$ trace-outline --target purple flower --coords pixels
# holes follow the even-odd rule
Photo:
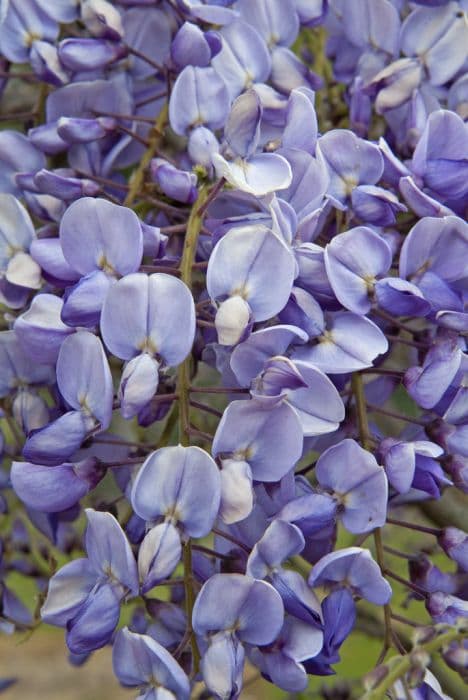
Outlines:
[[[396,55],[398,48],[400,21],[397,9],[393,3],[389,3],[384,0],[365,0],[355,4],[343,3],[338,5],[335,11],[340,11],[339,16],[345,30],[346,36],[353,45],[358,47],[362,50],[368,47],[384,52],[392,56]]]
[[[252,480],[273,482],[282,478],[295,464],[302,452],[303,436],[301,425],[294,410],[286,404],[281,404],[269,409],[256,401],[233,401],[225,411],[217,429],[213,442],[212,453],[221,460],[221,489],[222,493],[220,514],[225,522],[235,522],[244,518],[250,513],[253,503]]]
[[[402,25],[400,39],[402,52],[408,56],[418,56],[428,72],[430,81],[434,86],[442,85],[452,78],[462,66],[466,58],[462,48],[467,38],[466,24],[462,13],[458,12],[458,6],[449,3],[445,6],[438,8],[417,8],[409,14]]]
[[[322,627],[321,612],[319,601],[313,592],[307,585],[300,573],[283,567],[283,563],[290,557],[300,553],[304,549],[305,541],[303,534],[297,526],[282,520],[273,520],[252,550],[247,562],[246,573],[258,579],[267,579],[281,595],[285,609],[288,613],[310,625],[320,633],[315,636],[315,643],[320,646],[322,639],[321,631]]]
[[[252,88],[239,96],[233,103],[225,128],[225,139],[236,159],[232,162],[228,162],[218,153],[213,153],[212,160],[219,177],[223,177],[232,185],[245,192],[258,196],[262,196],[274,191],[285,189],[291,184],[292,174],[288,161],[280,155],[272,153],[263,153],[255,155],[258,146],[260,135],[260,124],[262,116],[262,107],[256,92]]]
[[[146,593],[161,581],[167,579],[173,572],[181,559],[182,549],[180,537],[178,531],[169,520],[150,529],[141,543],[138,556],[138,569],[142,593]]]
[[[207,687],[220,697],[238,698],[242,684],[242,674],[244,659],[243,643],[251,645],[264,645],[273,642],[280,632],[283,623],[284,611],[280,596],[270,584],[239,574],[216,574],[205,583],[197,597],[194,608],[192,622],[194,630],[199,636],[207,640],[208,646],[202,657],[202,674]]]
[[[148,276],[140,272],[127,275],[111,286],[104,300],[101,317],[101,331],[105,343],[113,354],[127,361],[121,379],[119,391],[122,415],[128,419],[137,414],[153,397],[158,387],[160,365],[176,366],[184,360],[192,347],[195,331],[195,312],[193,299],[186,285],[174,276],[158,273]],[[182,336],[179,328],[186,328]]]
[[[294,408],[301,422],[305,436],[314,436],[335,430],[344,417],[344,407],[336,389],[330,380],[318,369],[301,362],[291,362],[288,358],[275,354],[280,344],[285,351],[289,338],[294,338],[294,328],[285,326],[281,328],[278,326],[254,333],[245,341],[235,348],[231,357],[231,366],[241,386],[250,386],[252,395],[257,400],[271,406],[285,400]],[[275,335],[277,342],[273,348],[273,342],[268,348],[268,341],[272,342]],[[262,353],[266,357],[262,365]],[[268,350],[273,356],[269,357]]]
[[[82,277],[79,283],[68,292],[62,312],[62,319],[70,325],[94,325],[99,319],[102,304],[109,288],[119,275],[126,275],[137,270],[141,262],[143,250],[143,237],[140,222],[132,210],[116,205],[105,200],[84,197],[73,203],[66,211],[60,224],[60,241],[66,262]]]
[[[13,400],[12,407],[13,415],[16,421],[23,431],[25,435],[29,434],[31,431],[42,427],[49,421],[49,410],[47,405],[43,398],[33,391],[25,387],[21,387]]]
[[[431,346],[425,357],[422,366],[411,367],[406,371],[404,379],[405,387],[412,398],[423,408],[432,408],[441,400],[458,372],[462,358],[462,353],[455,338],[442,336],[438,342]]]
[[[27,0],[26,6],[22,4],[22,0],[12,0],[3,7],[0,19],[0,29],[2,36],[2,53],[9,61],[19,63],[27,63],[32,42],[38,39],[54,42],[58,35],[59,29],[53,10],[49,13],[49,4],[43,3],[36,0]]]
[[[212,60],[212,64],[216,72],[223,80],[229,93],[231,100],[238,96],[246,86],[249,87],[254,83],[266,82],[271,70],[271,58],[265,42],[255,28],[241,19],[235,19],[221,29],[220,34],[222,38],[222,49]]]
[[[384,239],[371,229],[364,227],[356,227],[344,233],[335,236],[325,249],[324,258],[328,277],[334,293],[343,306],[351,311],[364,315],[371,309],[373,292],[377,276],[382,276],[389,270],[392,260],[391,249]]]
[[[444,203],[451,200],[463,200],[467,192],[467,188],[465,175],[468,168],[468,132],[462,119],[456,114],[447,110],[438,110],[429,115],[426,126],[414,151],[411,166],[419,184],[427,189],[429,194]]]
[[[93,119],[89,118],[69,117],[63,117],[57,121],[57,132],[60,138],[69,144],[78,143],[88,143],[96,140],[101,139],[110,134],[115,130],[117,123],[115,119],[108,117],[100,117]]]
[[[160,187],[163,193],[175,200],[183,203],[192,204],[197,197],[197,179],[195,174],[190,172],[178,169],[170,163],[160,158],[156,158],[151,161],[151,172],[153,179]]]
[[[247,461],[251,467],[255,480],[266,481],[277,481],[292,468],[302,452],[302,429],[294,411],[286,404],[281,404],[271,410],[267,410],[254,400],[249,401],[233,401],[226,409],[220,422],[213,443],[213,455],[232,456],[236,459]]]
[[[428,612],[436,623],[444,622],[453,625],[461,618],[468,618],[468,602],[456,596],[438,591],[430,594],[426,602],[426,607]]]
[[[307,674],[305,662],[318,654],[322,648],[323,636],[320,631],[301,621],[291,617],[287,617],[275,644],[252,650],[248,655],[267,678],[278,687],[290,692],[298,692],[306,689],[309,681]]]
[[[281,566],[289,557],[300,553],[304,547],[304,538],[299,528],[285,521],[279,520],[273,520],[266,530],[262,537],[255,545],[248,559],[246,571],[251,576],[257,579],[263,579],[274,574],[279,570],[281,570]]]
[[[379,450],[382,456],[387,476],[390,484],[400,493],[407,493],[411,487],[415,476],[416,470],[428,462],[433,463],[435,457],[439,457],[443,453],[443,449],[434,443],[427,441],[404,442],[393,438],[386,438],[380,445]]]
[[[379,307],[394,316],[427,316],[431,310],[431,306],[430,302],[426,300],[423,294],[417,286],[399,278],[391,277],[387,277],[376,282],[374,290],[376,299]]]
[[[21,188],[16,183],[15,175],[20,172],[36,172],[45,166],[45,157],[29,140],[26,136],[16,131],[2,130],[0,133],[0,160],[2,167],[2,173],[0,179],[0,191],[18,196],[22,194]]]
[[[238,0],[236,7],[240,12],[242,17],[248,24],[256,29],[270,48],[279,45],[290,46],[294,41],[299,31],[299,19],[293,0],[286,0],[286,3],[279,0],[273,0],[273,2],[266,0],[261,0],[257,3],[252,3],[247,0]]]
[[[106,0],[84,0],[81,4],[81,19],[90,33],[94,36],[112,39],[122,39],[123,31],[121,16],[118,10],[111,3]]]
[[[184,447],[180,446],[161,448],[149,456],[142,466],[133,485],[131,498],[134,511],[146,521],[153,522],[158,518],[163,518],[168,522],[179,526],[186,537],[204,537],[209,533],[218,514],[220,498],[220,479],[218,469],[214,461],[208,454],[198,447]]]
[[[318,129],[317,121],[317,117],[314,106],[315,95],[313,91],[304,87],[291,90],[288,102],[285,127],[282,136],[282,148],[297,148],[310,153],[314,154],[316,145]],[[302,126],[307,123],[307,130]]]
[[[386,475],[382,467],[378,465],[373,455],[359,446],[354,440],[346,439],[326,450],[320,457],[316,466],[315,473],[321,487],[332,492],[338,503],[339,513],[344,526],[351,532],[355,533],[368,532],[385,524],[386,518],[388,488]]]
[[[24,350],[32,359],[41,364],[52,364],[56,362],[61,345],[67,336],[75,332],[75,329],[63,323],[61,319],[61,313],[63,306],[63,300],[59,297],[45,293],[34,297],[28,310],[16,318],[14,326],[15,332]]]
[[[184,22],[173,39],[171,46],[171,59],[178,68],[182,69],[188,65],[201,67],[208,66],[213,55],[214,55],[221,49],[221,43],[217,35],[212,32],[205,35],[197,25],[190,22]]]
[[[390,600],[392,593],[391,587],[382,575],[378,566],[373,559],[369,551],[358,547],[349,547],[327,554],[315,564],[309,577],[309,584],[313,587],[323,586],[332,589],[338,586],[346,586],[355,594],[377,605],[384,605]]]
[[[439,544],[450,558],[451,559],[456,562],[462,571],[468,571],[468,535],[463,531],[454,527],[446,527],[438,538]]]
[[[188,700],[190,693],[190,686],[189,681],[184,671],[165,648],[150,636],[137,634],[125,627],[117,633],[113,646],[113,668],[115,674],[124,687],[138,687],[141,692],[140,697],[149,700],[163,700],[163,697],[180,698],[180,700]]]
[[[68,83],[70,79],[69,73],[61,62],[57,48],[48,42],[35,40],[32,45],[29,59],[34,72],[39,79],[54,86],[61,86]]]
[[[212,67],[202,67],[186,66],[179,75],[173,87],[169,107],[169,115],[171,126],[178,135],[185,135],[194,127],[205,126],[210,129],[216,129],[222,127],[229,111],[229,96],[225,84]]]
[[[207,274],[207,289],[213,301],[218,301],[219,305],[215,321],[218,332],[218,342],[224,345],[235,345],[240,341],[249,324],[250,318],[256,321],[262,321],[272,317],[284,307],[290,294],[295,272],[294,258],[287,246],[269,229],[262,225],[253,225],[233,228],[217,243],[210,257]],[[266,292],[265,284],[271,275],[275,276],[276,284]]]
[[[87,331],[81,331],[68,336],[63,342],[59,352],[56,371],[58,388],[70,410],[46,426],[32,433],[27,439],[23,452],[24,457],[34,463],[56,465],[61,463],[73,454],[78,449],[88,433],[105,430],[109,427],[112,415],[113,392],[112,379],[108,363],[101,343],[97,337]]]
[[[465,252],[468,236],[468,226],[462,219],[452,216],[442,218],[426,217],[420,220],[410,231],[404,242],[401,250],[399,268],[400,276],[417,285],[434,309],[452,309],[457,311],[462,309],[458,288],[468,273]]]
[[[353,629],[356,619],[356,607],[351,592],[344,587],[333,591],[325,597],[322,603],[322,609],[324,624],[324,637],[322,649],[320,653],[307,661],[304,666],[308,674],[327,675],[334,673],[330,665],[336,663],[340,660],[338,650]]]
[[[136,564],[128,542],[117,520],[109,513],[100,513],[91,509],[87,509],[88,526],[86,532],[86,549],[88,557],[74,560],[64,566],[51,578],[47,597],[41,611],[41,617],[47,623],[67,628],[67,643],[72,653],[84,653],[101,647],[109,642],[119,619],[121,601],[128,596],[136,596],[138,592],[138,580]]]
[[[59,43],[58,52],[59,58],[64,67],[73,72],[86,71],[106,67],[117,61],[127,55],[127,51],[126,47],[114,41],[109,41],[105,39],[70,38]]]
[[[0,365],[2,369],[0,377],[0,397],[2,398],[12,393],[21,385],[50,384],[53,382],[53,373],[50,366],[40,365],[31,362],[30,358],[24,352],[15,331],[2,331],[0,334]]]
[[[3,289],[0,290],[0,300],[3,295],[7,305],[11,296],[12,301],[18,293],[19,305],[13,301],[11,307],[23,306],[30,289],[38,289],[42,286],[41,271],[39,266],[29,253],[30,247],[35,237],[34,227],[28,213],[22,204],[12,194],[0,194],[0,276]]]
[[[413,93],[419,86],[423,78],[423,68],[419,60],[411,58],[401,58],[384,67],[375,75],[371,79],[367,84],[365,90],[366,94],[372,94],[377,93],[375,99],[375,108],[378,114],[384,114],[389,110],[395,109],[405,103],[412,97]]]
[[[318,156],[326,166],[330,175],[330,185],[327,193],[344,206],[355,188],[359,185],[375,185],[380,179],[383,172],[383,159],[377,146],[357,137],[350,131],[336,129],[325,134],[318,140]]]
[[[270,79],[275,89],[282,93],[288,94],[292,90],[303,87],[315,90],[320,88],[322,84],[321,78],[310,70],[308,66],[304,63],[289,49],[285,47],[280,46],[273,49],[272,56],[272,67]]]
[[[348,312],[339,312],[327,316],[328,323],[324,327],[321,335],[315,338],[308,344],[295,347],[291,355],[291,359],[315,366],[324,372],[336,374],[350,372],[372,366],[374,360],[377,356],[386,352],[388,348],[388,341],[380,329],[371,321],[364,316]]]
[[[52,513],[65,510],[76,504],[83,497],[98,484],[105,474],[105,470],[101,467],[95,458],[89,458],[80,462],[74,463],[66,463],[55,466],[47,466],[22,462],[12,462],[11,479],[13,487],[18,496],[29,507],[42,512]]]

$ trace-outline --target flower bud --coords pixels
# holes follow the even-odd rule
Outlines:
[[[366,691],[370,691],[376,688],[384,679],[388,675],[389,669],[388,665],[381,664],[376,667],[369,673],[364,676],[363,680],[363,684]]]
[[[466,640],[459,642],[453,643],[447,648],[442,651],[442,655],[445,662],[449,667],[460,674],[464,680],[468,680],[468,648]]]
[[[464,571],[468,571],[468,535],[463,531],[454,527],[448,527],[443,529],[441,534],[438,538],[438,543],[450,558],[456,562]]]
[[[120,13],[111,3],[106,0],[82,0],[81,5],[81,18],[88,31],[95,37],[105,38],[115,40],[121,39],[124,33]]]
[[[447,461],[445,465],[446,469],[452,477],[454,485],[464,493],[468,493],[468,457],[460,455],[452,455]]]
[[[416,688],[423,683],[426,669],[430,661],[430,656],[427,652],[417,649],[411,653],[411,666],[407,676],[407,681],[410,688]]]
[[[415,629],[412,636],[412,641],[414,646],[422,645],[434,639],[438,635],[438,630],[433,626],[422,626]]]
[[[241,297],[236,295],[227,299],[220,304],[215,320],[216,329],[218,334],[218,342],[222,345],[235,345],[243,339],[248,330],[251,323],[251,311],[248,303]]]
[[[150,167],[152,178],[160,187],[163,193],[175,200],[183,203],[192,204],[197,197],[197,179],[195,174],[187,171],[181,170],[175,167],[170,163],[161,158],[156,158],[151,161]]]

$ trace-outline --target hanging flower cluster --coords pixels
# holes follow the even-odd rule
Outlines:
[[[332,675],[343,643],[369,608],[382,631],[383,651],[355,698],[448,698],[429,668],[432,653],[441,652],[445,664],[467,678],[468,536],[463,529],[462,496],[468,492],[468,224],[468,6],[465,0],[60,0],[8,0],[0,8],[0,87],[5,105],[0,133],[0,348],[1,448],[5,461],[0,476],[0,630],[33,630],[41,621],[64,628],[71,661],[81,665],[94,650],[111,644],[115,676],[143,700],[233,699],[241,697],[246,663],[285,693],[303,692],[312,676]],[[422,531],[426,546],[403,552],[392,546],[395,527]],[[37,605],[25,605],[12,588],[12,571],[30,579],[37,587]],[[417,618],[408,620],[391,609],[403,589],[416,602]],[[394,571],[395,556],[407,560],[407,577]],[[408,626],[418,628],[413,651],[408,648]],[[24,105],[14,108],[19,84]],[[125,607],[128,627],[118,623]]]

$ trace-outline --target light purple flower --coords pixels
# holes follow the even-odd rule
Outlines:
[[[62,567],[51,579],[46,600],[41,610],[41,617],[47,623],[67,628],[67,643],[71,651],[75,653],[87,652],[103,646],[109,642],[119,619],[121,601],[128,596],[136,596],[138,592],[138,579],[136,563],[128,542],[117,520],[109,513],[100,513],[91,509],[87,509],[88,526],[86,532],[86,549],[88,557],[74,560]]]
[[[56,370],[58,387],[63,398],[71,410],[61,416],[51,423],[29,436],[24,447],[23,454],[27,460],[40,464],[60,464],[69,457],[78,449],[88,433],[105,430],[109,427],[112,415],[113,389],[111,373],[101,342],[97,337],[86,331],[81,331],[68,336],[63,342],[59,352]]]
[[[218,469],[213,459],[204,451],[196,446],[184,447],[180,446],[160,448],[148,457],[139,471],[133,485],[131,499],[135,512],[146,521],[153,522],[158,518],[163,518],[174,525],[178,525],[187,537],[204,537],[209,533],[218,514],[220,498],[220,478]]]
[[[316,464],[315,473],[320,486],[324,489],[331,491],[338,502],[339,516],[345,528],[354,533],[368,532],[384,525],[386,520],[388,487],[386,474],[384,470],[377,462],[372,454],[362,448],[353,440],[346,439],[327,449],[320,457]]]
[[[124,687],[138,687],[141,692],[138,697],[147,700],[163,700],[171,698],[180,698],[180,700],[188,700],[190,693],[190,685],[186,674],[168,651],[149,635],[137,634],[124,627],[116,636],[113,646],[113,666],[115,674]]]
[[[254,321],[261,321],[272,317],[285,306],[291,290],[295,273],[294,257],[285,244],[269,229],[261,224],[232,228],[216,245],[210,257],[207,274],[207,288],[211,298],[220,304],[215,322],[218,328],[218,339],[221,344],[234,345],[240,340],[250,321],[250,315]],[[272,289],[268,284],[273,275],[276,283]],[[234,303],[235,299],[235,308],[230,308]]]
[[[382,575],[378,566],[373,559],[369,551],[358,547],[351,547],[341,549],[326,555],[315,564],[309,577],[309,583],[312,587],[316,586],[333,587],[337,585],[342,585],[350,588],[353,593],[377,605],[384,605],[390,600],[392,593],[391,587]]]
[[[141,272],[127,275],[111,286],[104,300],[101,316],[101,330],[104,341],[111,352],[127,362],[121,378],[119,393],[122,414],[126,419],[134,416],[150,401],[158,387],[160,365],[175,366],[181,363],[191,350],[195,333],[195,309],[191,293],[182,281],[168,274],[158,273],[148,276]],[[179,333],[181,328],[185,329],[184,334]]]
[[[324,259],[328,277],[334,293],[343,306],[353,312],[364,315],[371,309],[373,291],[377,276],[382,276],[389,270],[392,260],[392,252],[385,240],[371,229],[366,227],[357,227],[334,237],[325,249]]]

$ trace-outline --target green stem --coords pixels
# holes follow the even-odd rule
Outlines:
[[[366,402],[362,377],[360,373],[354,373],[352,376],[352,389],[355,399],[355,403],[360,441],[364,449],[369,450],[370,448],[370,432],[367,414]]]
[[[200,188],[198,197],[192,208],[187,224],[187,229],[180,266],[180,278],[190,290],[192,286],[192,267],[195,257],[198,239],[202,225],[203,213],[202,208],[209,195],[209,190],[206,184]],[[198,673],[200,665],[200,654],[192,625],[192,618],[195,596],[193,585],[192,564],[192,548],[190,539],[184,544],[183,551],[184,582],[187,623],[187,630],[190,636],[193,664],[192,670],[194,677]],[[190,443],[190,354],[178,368],[177,392],[179,397],[178,406],[179,443],[187,447]]]
[[[191,289],[192,277],[192,266],[194,262],[198,239],[201,230],[204,211],[204,205],[210,195],[210,190],[207,184],[201,186],[197,199],[193,205],[187,224],[187,228],[186,237],[184,243],[184,248],[180,265],[181,278]]]
[[[360,440],[363,448],[370,451],[372,443],[369,427],[363,381],[360,373],[357,372],[352,375],[352,389],[354,394],[357,419]],[[379,660],[383,660],[387,652],[393,645],[393,634],[391,617],[392,613],[390,605],[386,604],[383,609],[384,611],[384,644]],[[381,528],[376,528],[373,533],[376,553],[376,559],[383,575],[385,567],[384,560],[384,554]]]
[[[138,167],[134,172],[131,178],[129,191],[124,201],[124,205],[128,207],[132,206],[136,198],[141,191],[144,182],[145,172],[156,151],[163,136],[164,128],[168,118],[168,107],[167,102],[162,108],[149,135],[148,147],[144,153]]]
[[[455,641],[462,641],[468,637],[468,630],[453,629],[438,636],[425,644],[419,645],[410,653],[404,656],[393,657],[387,664],[388,672],[376,687],[369,691],[363,696],[362,700],[383,700],[386,696],[387,691],[401,678],[411,669],[412,661],[412,653],[416,652],[425,652],[430,655],[438,651],[445,646]]]
[[[209,195],[209,188],[205,185],[200,188],[198,197],[193,207],[187,223],[187,229],[181,261],[179,269],[180,273],[180,278],[191,290],[192,284],[192,267],[195,257],[198,239],[201,230],[203,213],[199,212]],[[178,382],[177,382],[179,398],[179,443],[185,446],[189,445],[190,441],[190,422],[189,418],[190,408],[190,356],[179,366],[178,373]]]

